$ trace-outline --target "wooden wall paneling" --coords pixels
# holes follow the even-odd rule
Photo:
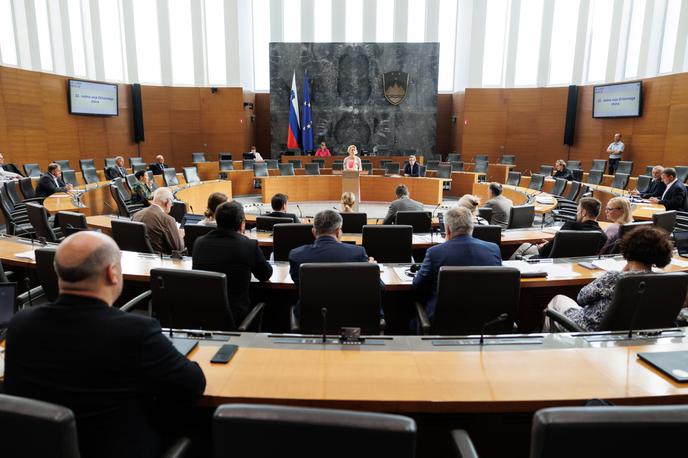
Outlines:
[[[451,151],[453,152],[462,153],[462,143],[464,120],[465,93],[459,92],[452,94],[452,107],[454,119],[452,124],[451,137]]]
[[[78,167],[78,161],[80,154],[79,139],[76,116],[70,116],[68,112],[67,93],[67,79],[52,77],[52,75],[45,75],[41,80],[41,86],[43,97],[44,128],[47,136],[47,153],[40,163],[42,170],[47,170],[48,162],[67,159],[74,168]]]
[[[153,86],[141,86],[142,98],[145,141],[141,143],[141,156],[148,162],[153,162],[154,158],[159,154],[163,155],[168,163],[172,160],[171,133],[171,116],[170,112],[171,102],[171,95],[169,88]]]
[[[3,74],[4,70],[3,67],[0,67],[0,153],[3,153],[5,159],[7,163],[10,163],[9,150],[8,152],[9,145],[9,141],[7,131],[7,123],[6,106],[3,87]]]

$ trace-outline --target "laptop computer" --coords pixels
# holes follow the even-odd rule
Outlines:
[[[679,255],[683,257],[688,257],[688,231],[678,231],[673,233],[674,237],[675,243]]]
[[[17,302],[16,298],[17,284],[13,282],[9,282],[7,283],[0,283],[0,340],[4,340],[7,327],[11,319],[17,311]]]

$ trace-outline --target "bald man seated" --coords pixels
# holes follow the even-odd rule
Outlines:
[[[152,421],[156,401],[165,406],[176,403],[188,403],[204,392],[205,376],[197,364],[188,360],[173,347],[155,319],[126,313],[112,307],[122,290],[123,282],[120,251],[112,239],[100,233],[83,231],[67,237],[57,248],[55,266],[58,277],[60,295],[55,303],[26,309],[16,314],[9,324],[6,345],[5,370],[5,390],[9,394],[27,397],[61,405],[71,409],[76,417],[80,453],[81,457],[160,457],[162,447],[161,434]]]
[[[175,219],[169,214],[175,198],[169,188],[162,187],[157,189],[153,194],[151,205],[139,211],[132,216],[132,221],[141,222],[147,225],[150,243],[155,253],[172,254],[172,251],[184,251],[183,230],[178,229]]]
[[[164,161],[164,157],[161,155],[157,155],[154,162],[150,164],[149,165],[149,170],[155,175],[162,175],[165,168],[168,168],[168,166]]]

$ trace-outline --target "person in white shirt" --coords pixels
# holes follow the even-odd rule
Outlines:
[[[624,151],[625,145],[621,140],[622,134],[618,132],[614,134],[614,141],[608,146],[607,151],[609,155],[608,164],[609,174],[613,176]]]
[[[23,178],[22,176],[16,173],[5,170],[3,166],[4,166],[4,157],[0,152],[0,181],[6,181],[15,179],[19,179]]]

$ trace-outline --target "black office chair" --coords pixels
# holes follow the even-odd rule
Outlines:
[[[197,167],[193,166],[194,167],[184,167],[183,170],[183,175],[185,179],[186,182],[190,184],[193,183],[200,183],[200,179],[198,175]]]
[[[25,175],[28,177],[40,177],[42,173],[39,164],[35,163],[31,163],[27,164],[24,164],[23,168],[24,168]]]
[[[124,179],[126,182],[127,186],[130,191],[133,191],[134,187],[138,181],[135,176],[134,174],[127,174]]]
[[[192,163],[195,163],[206,162],[205,152],[192,152]]]
[[[278,170],[278,161],[274,159],[265,159],[264,162],[269,170],[271,169],[276,170]]]
[[[116,166],[116,161],[115,157],[104,158],[104,169],[108,169],[107,168]]]
[[[512,206],[510,213],[509,223],[507,229],[513,229],[528,228],[532,227],[534,220],[534,211],[535,207],[532,205],[525,204],[527,205]]]
[[[412,227],[414,233],[429,233],[432,229],[432,215],[430,212],[422,211],[398,211],[396,215],[395,224],[400,225],[408,225]]]
[[[481,218],[487,222],[487,224],[491,224],[492,219],[493,215],[493,211],[492,208],[486,207],[479,207],[477,210],[477,215],[480,219]]]
[[[508,174],[506,182],[507,185],[515,186],[519,186],[521,177],[521,172],[511,171]]]
[[[454,171],[460,172],[458,171],[464,171],[464,162],[462,161],[453,161],[449,163],[451,165],[451,169],[452,173]],[[422,177],[424,175],[423,173]]]
[[[590,171],[590,172],[597,171],[602,172],[603,174],[606,169],[607,164],[607,160],[599,159],[595,159],[592,161],[592,165]]]
[[[34,251],[36,266],[36,270],[37,278],[41,288],[42,292],[47,300],[51,302],[55,301],[59,295],[58,278],[54,266],[54,260],[56,251],[56,247],[41,247]]]
[[[451,179],[452,177],[453,166],[450,162],[449,164],[444,163],[440,163],[437,168],[436,177],[443,179]],[[452,182],[443,182],[443,190],[450,190]]]
[[[530,182],[528,186],[528,189],[536,190],[537,191],[541,191],[544,184],[544,180],[545,176],[541,174],[533,174],[532,173]]]
[[[75,417],[71,410],[64,407],[32,399],[0,394],[0,428],[3,437],[2,446],[4,456],[11,457],[80,458]]]
[[[320,165],[319,166],[319,168],[325,168],[325,159],[319,158],[313,158],[312,160],[311,158],[311,163]],[[362,161],[362,163],[364,162],[366,161]]]
[[[591,170],[588,175],[588,179],[587,183],[589,184],[596,185],[600,185],[601,182],[603,177],[603,172],[598,170]]]
[[[582,169],[573,169],[571,170],[572,180],[575,181],[582,182],[584,173]]]
[[[447,155],[447,162],[456,162],[461,161],[461,154],[459,153],[452,153]]]
[[[2,183],[0,183],[0,209],[5,219],[6,227],[6,233],[10,235],[27,236],[33,234],[34,232],[33,228],[29,221],[25,207],[20,209],[15,210],[7,193],[6,186]]]
[[[370,175],[372,175],[373,171],[373,164],[370,162],[365,162],[367,163],[362,163],[362,171],[364,171],[368,173]]]
[[[648,226],[652,226],[654,222],[648,221],[638,221],[640,222],[635,222],[623,224],[619,226],[618,239],[621,239],[625,235],[631,231],[640,227]]]
[[[413,227],[409,225],[365,225],[362,229],[362,243],[368,255],[374,258],[377,262],[384,263],[411,263],[412,254]]]
[[[87,184],[97,183],[101,181],[99,177],[95,168],[84,168],[86,169],[82,169],[82,173],[84,181]]]
[[[117,206],[118,210],[118,215],[124,217],[130,217],[134,214],[139,211],[143,208],[143,204],[131,204],[131,198],[127,199],[127,195],[123,193],[122,189],[117,184],[113,183],[110,187],[111,195]],[[114,181],[118,180],[123,183],[121,178],[118,178]]]
[[[688,178],[688,166],[676,166],[675,169],[677,174],[677,178],[680,182],[685,183]],[[648,174],[651,175],[651,172]]]
[[[397,162],[390,162],[386,164],[385,165],[385,174],[388,175],[399,175],[401,171],[400,164]]]
[[[305,175],[320,175],[320,167],[318,163],[317,163],[311,162],[313,163],[309,163],[305,164]]]
[[[637,177],[636,189],[640,192],[646,192],[650,185],[653,178],[652,176],[646,175],[641,175]]]
[[[189,224],[184,226],[184,244],[187,249],[189,257],[193,254],[193,246],[196,240],[200,237],[205,235],[216,228],[215,226],[209,226],[197,224]]]
[[[58,164],[60,167],[62,171],[68,170],[72,170],[72,168],[70,165],[69,160],[55,160],[54,163]]]
[[[683,305],[688,289],[688,274],[682,272],[637,274],[620,277],[616,284],[612,301],[604,315],[600,324],[599,331],[609,331],[652,329],[673,327],[677,316]],[[545,315],[568,331],[573,332],[586,332],[583,328],[564,315],[550,309],[546,309]]]
[[[618,169],[614,175],[613,181],[611,187],[617,189],[625,190],[628,184],[630,178],[628,174],[618,172]]]
[[[79,162],[80,169],[82,172],[86,169],[96,169],[95,164],[93,159],[80,159]]]
[[[500,164],[509,165],[515,165],[515,155],[503,155],[500,160]]]
[[[540,165],[539,170],[539,174],[541,174],[545,176],[550,176],[554,173],[553,172],[554,167],[550,165]]]
[[[255,162],[255,160],[253,159],[243,159],[242,162],[242,169],[245,170],[251,170],[253,169],[253,165]]]
[[[476,162],[473,168],[473,172],[478,173],[487,173],[488,167],[488,162]]]
[[[147,170],[147,164],[134,164],[131,166],[132,174],[134,174],[139,171],[143,171]]]
[[[81,213],[66,211],[61,211],[56,214],[55,223],[59,225],[64,235],[68,236],[76,232],[88,230],[88,226],[86,216]]]
[[[633,161],[619,161],[616,169],[615,174],[620,173],[625,174],[630,176],[632,173],[633,165]]]
[[[28,219],[34,230],[36,237],[40,239],[42,238],[51,243],[59,243],[64,237],[64,235],[59,227],[55,228],[50,224],[48,212],[43,205],[33,202],[26,203],[26,207]]]
[[[233,154],[230,152],[219,152],[218,155],[218,161],[229,160],[227,161],[232,161],[233,159]]]
[[[385,159],[381,159],[379,162],[381,168],[384,169],[385,169],[387,164],[392,162],[392,160]]]
[[[265,177],[269,176],[267,165],[263,162],[258,162],[253,164],[253,171],[255,179],[254,182],[254,188],[258,189],[262,187],[262,182],[257,178]]]
[[[324,329],[331,334],[339,334],[341,327],[359,327],[363,335],[380,334],[384,329],[384,321],[381,317],[381,295],[379,266],[365,262],[351,263],[305,263],[300,266],[299,277],[299,314],[292,306],[291,319],[291,332],[310,333],[322,333]],[[356,287],[341,288],[341,282],[344,277]],[[322,310],[323,306],[328,310],[324,319]]]
[[[293,223],[292,218],[286,217],[260,216],[256,216],[256,231],[264,231],[268,232],[273,230],[274,225],[277,224]]]
[[[570,170],[581,170],[581,161],[579,160],[569,160],[565,162],[567,163],[566,167]]]
[[[150,240],[147,227],[144,223],[131,221],[122,219],[112,219],[111,223],[112,237],[118,245],[121,250],[145,253],[154,253]]]
[[[473,229],[473,237],[481,240],[494,243],[501,247],[501,226],[493,225],[475,225]]]
[[[151,189],[151,191],[155,191],[159,187],[156,181],[152,171],[148,170],[150,171],[145,172],[148,177]]]
[[[248,404],[227,404],[219,406],[213,417],[213,449],[215,457],[236,456],[270,457],[283,456],[298,456],[304,458],[313,458],[328,455],[339,457],[382,457],[411,458],[415,456],[416,425],[413,419],[396,415],[301,407]]]
[[[273,257],[275,261],[287,261],[289,253],[292,249],[305,245],[312,244],[315,240],[312,232],[313,224],[294,223],[293,222],[276,224],[273,227]]]
[[[145,161],[140,157],[130,157],[129,160],[130,165],[132,170],[135,165],[146,165]]]
[[[489,161],[489,155],[487,154],[476,154],[474,157],[474,163],[488,163]]]
[[[569,189],[567,194],[565,198],[570,201],[575,201],[579,192],[581,188],[581,183],[578,181],[572,181],[569,186]]]
[[[173,217],[177,223],[182,224],[184,217],[187,213],[187,205],[185,202],[177,200],[173,200],[171,209],[170,210],[169,215]]]
[[[69,169],[62,169],[61,175],[63,180],[66,184],[70,184],[75,187],[79,185],[76,174],[76,171]]]
[[[163,171],[163,181],[166,187],[175,186],[179,185],[179,181],[177,177],[175,168],[165,168]]]
[[[457,335],[480,334],[485,324],[495,319],[503,313],[508,314],[508,319],[494,324],[484,331],[493,334],[513,332],[515,320],[517,316],[520,293],[520,271],[512,267],[458,267],[442,266],[439,271],[437,286],[437,299],[433,317],[430,321],[422,304],[415,303],[419,325],[423,334],[444,335]]]
[[[30,177],[26,177],[19,180],[19,184],[22,193],[25,199],[30,199],[35,198],[35,190],[33,186],[32,180]]]
[[[440,161],[436,160],[430,160],[425,163],[426,168],[426,171],[436,171],[438,168]]]
[[[367,214],[365,213],[344,212],[339,214],[341,215],[343,221],[342,226],[342,233],[356,233],[361,234],[363,226],[367,225]]]
[[[335,171],[342,171],[343,169],[343,161],[333,161],[332,166],[332,170]],[[372,168],[371,166],[371,170],[372,172]]]
[[[674,230],[676,224],[677,216],[677,211],[673,210],[671,211],[657,212],[652,215],[652,219],[653,225],[660,228],[665,230],[668,234],[672,234]]]
[[[563,193],[568,182],[566,179],[562,178],[555,178],[555,182],[550,193],[551,194],[555,196],[562,196]]]
[[[688,230],[688,212],[678,211],[677,210],[676,216],[675,229],[673,230],[678,231],[684,231]]]
[[[44,199],[41,197],[26,198],[22,198],[20,194],[20,183],[16,180],[10,180],[5,182],[4,182],[7,193],[8,198],[9,198],[14,210],[20,210],[24,208],[26,203],[31,202],[36,202],[41,203]]]
[[[552,243],[552,247],[549,258],[560,258],[573,257],[592,256],[598,254],[603,245],[602,240],[602,233],[599,231],[583,231],[561,230],[556,234]]]
[[[227,179],[228,175],[226,172],[234,170],[234,168],[232,160],[220,160],[219,163],[219,170],[220,178],[223,179]]]
[[[303,168],[302,161],[299,159],[290,159],[289,158],[288,163],[293,165],[293,168]]]
[[[295,175],[293,163],[280,163],[279,166],[280,175],[283,176],[293,176]]]

